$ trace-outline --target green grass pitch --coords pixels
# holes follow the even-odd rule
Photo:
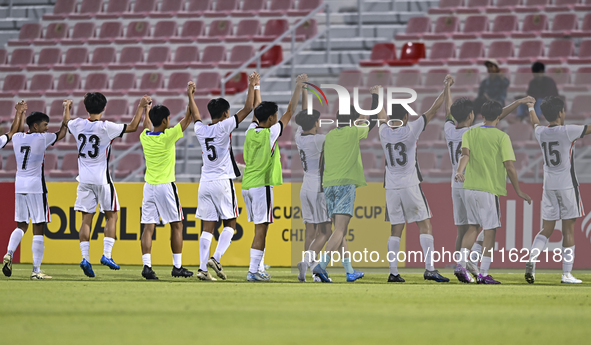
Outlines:
[[[296,274],[285,268],[271,268],[272,283],[250,283],[245,281],[246,267],[227,267],[228,281],[202,282],[194,278],[187,279],[171,278],[170,267],[154,267],[161,281],[145,281],[140,277],[140,266],[125,266],[119,271],[110,271],[105,266],[93,265],[97,278],[86,278],[77,265],[43,265],[44,271],[55,278],[50,281],[29,281],[30,264],[17,264],[11,278],[0,277],[0,344],[175,344],[393,344],[455,344],[462,343],[537,344],[588,343],[591,333],[591,271],[573,272],[585,283],[578,285],[560,284],[560,271],[538,271],[535,285],[525,283],[522,270],[494,270],[490,273],[504,284],[497,286],[487,286],[459,284],[449,269],[440,272],[452,280],[446,284],[423,281],[421,269],[402,269],[401,274],[408,282],[401,284],[388,284],[386,273],[367,273],[363,280],[347,284],[341,270],[331,274],[334,284],[298,283]]]

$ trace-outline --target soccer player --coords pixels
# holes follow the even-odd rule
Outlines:
[[[141,238],[143,269],[141,274],[146,279],[158,279],[151,266],[151,257],[152,237],[157,223],[170,224],[171,228],[171,245],[173,260],[172,277],[191,277],[193,273],[182,266],[183,226],[182,222],[184,218],[175,180],[176,142],[183,137],[183,133],[195,116],[195,120],[200,118],[193,101],[193,116],[189,105],[184,118],[175,127],[169,128],[170,112],[168,108],[162,105],[157,105],[150,109],[151,105],[151,98],[144,96],[150,101],[139,105],[145,107],[148,116],[144,117],[143,131],[140,136],[146,162],[145,183],[143,191],[141,222],[144,228]],[[191,82],[187,85],[187,94],[192,100],[194,93],[195,85]]]
[[[477,279],[477,284],[501,284],[488,274],[492,258],[492,253],[494,249],[496,230],[500,225],[500,211],[499,196],[506,196],[506,180],[508,176],[518,196],[531,204],[531,198],[525,193],[520,190],[516,169],[513,164],[515,157],[509,136],[505,133],[496,128],[503,110],[501,104],[495,101],[489,101],[482,104],[481,112],[485,120],[484,125],[474,127],[465,132],[462,137],[462,154],[456,171],[455,180],[463,183],[464,195],[469,227],[463,238],[461,251],[466,252],[473,244],[481,226],[484,230],[483,251],[480,269]],[[455,274],[461,282],[470,282],[462,277],[469,276],[464,268],[466,258],[463,254],[459,265],[462,274]]]
[[[399,125],[391,128],[387,123],[380,123],[379,132],[381,144],[386,158],[386,170],[385,181],[387,213],[387,217],[391,224],[391,235],[388,240],[388,252],[395,256],[388,258],[390,269],[388,282],[405,282],[398,272],[397,261],[402,232],[406,224],[416,222],[419,228],[420,236],[420,243],[423,250],[425,266],[424,279],[439,282],[449,282],[448,278],[444,277],[434,268],[433,261],[434,241],[430,219],[432,215],[421,187],[422,177],[419,169],[416,155],[418,142],[420,135],[425,129],[427,124],[432,120],[443,103],[445,94],[449,92],[451,78],[448,74],[444,81],[445,89],[441,93],[427,112],[414,121],[410,121],[408,112],[402,105],[393,104],[390,119]]]
[[[15,219],[17,227],[10,236],[7,253],[4,257],[2,270],[5,276],[10,277],[12,273],[12,255],[19,245],[24,234],[27,230],[29,221],[33,222],[33,238],[32,242],[33,268],[30,279],[51,279],[52,277],[42,272],[40,268],[44,252],[44,229],[51,220],[47,198],[47,190],[44,177],[44,161],[46,149],[65,137],[67,132],[65,124],[69,118],[69,113],[71,109],[72,101],[68,100],[63,101],[64,111],[62,126],[57,133],[47,133],[49,118],[46,114],[35,111],[25,118],[30,131],[24,132],[25,113],[28,105],[23,101],[19,102],[16,107],[17,112],[14,124],[18,119],[18,127],[15,133],[11,135],[17,166],[15,182]]]
[[[278,122],[277,115],[278,108],[275,102],[262,102],[255,108],[253,120],[246,132],[244,147],[245,170],[242,185],[242,194],[244,199],[249,222],[255,222],[255,233],[250,252],[250,263],[246,281],[269,281],[270,277],[259,272],[259,267],[264,254],[266,237],[269,224],[273,223],[273,186],[282,184],[282,171],[280,157],[280,153],[277,142],[278,138],[282,135],[283,130],[288,124],[297,105],[303,83],[308,80],[306,75],[301,75],[296,78],[296,86],[287,109]]]
[[[98,203],[100,213],[104,213],[106,220],[106,225],[104,231],[104,252],[99,262],[113,270],[119,270],[120,268],[111,257],[112,249],[115,242],[119,205],[117,195],[108,166],[111,153],[111,147],[112,141],[126,133],[135,132],[138,127],[144,107],[148,101],[147,97],[142,98],[135,115],[129,125],[125,124],[118,124],[108,121],[102,121],[101,119],[107,105],[107,99],[103,94],[96,92],[85,94],[84,104],[90,118],[78,118],[67,122],[68,130],[77,139],[79,173],[77,179],[79,183],[77,190],[77,196],[74,209],[82,214],[82,223],[79,234],[81,252],[83,257],[80,266],[86,276],[91,277],[95,276],[90,260],[89,251],[91,226]]]
[[[22,116],[23,118],[27,108],[27,103],[23,100],[16,104],[15,109],[16,110],[15,117],[8,133],[0,135],[0,148],[4,148],[8,143],[12,139],[13,135],[19,131],[20,122]]]
[[[230,104],[223,98],[212,99],[207,106],[213,122],[208,125],[202,123],[192,95],[189,95],[189,105],[195,121],[194,131],[202,148],[202,158],[203,164],[199,186],[198,205],[195,217],[203,220],[203,228],[199,241],[200,267],[196,275],[200,280],[215,280],[208,271],[208,267],[214,270],[218,277],[225,280],[226,276],[220,263],[220,259],[229,247],[236,228],[236,220],[238,213],[237,199],[233,181],[240,173],[233,154],[231,142],[231,134],[252,111],[254,103],[254,93],[260,93],[260,76],[255,72],[249,76],[249,85],[245,105],[234,116],[230,117]],[[212,238],[216,223],[220,218],[223,222],[224,227],[220,235],[217,247],[213,257],[209,257]]]
[[[546,245],[549,238],[554,231],[557,220],[562,220],[562,263],[563,273],[561,279],[561,283],[583,283],[580,279],[575,278],[571,273],[575,256],[574,228],[577,218],[584,216],[584,211],[574,167],[574,145],[576,140],[591,133],[591,126],[585,125],[564,125],[565,117],[564,101],[556,96],[550,96],[542,102],[540,108],[549,125],[541,126],[534,107],[534,100],[528,104],[531,123],[534,128],[535,136],[540,145],[544,159],[544,175],[542,205],[542,217],[543,221],[542,230],[538,233],[533,242],[530,253],[530,258],[526,266],[525,278],[528,283],[533,284],[535,280],[535,263],[537,258]]]

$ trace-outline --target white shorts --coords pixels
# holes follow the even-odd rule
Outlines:
[[[386,189],[386,196],[387,207],[386,214],[386,221],[389,220],[392,225],[398,224],[411,223],[425,220],[432,217],[427,201],[422,191],[420,184],[417,185],[400,189]]]
[[[571,189],[557,190],[543,190],[542,203],[542,219],[545,220],[552,221],[564,219],[574,219],[585,215],[578,188],[569,188]]]
[[[237,199],[232,179],[224,179],[222,180],[204,181],[199,184],[198,197],[198,205],[195,217],[205,221],[217,221],[221,219],[225,220],[238,218],[239,213],[238,208]]]
[[[468,221],[470,225],[480,225],[485,230],[490,230],[499,228],[501,225],[500,217],[501,217],[499,200],[497,196],[488,192],[464,189],[465,203],[467,207]]]
[[[174,182],[166,183],[154,185],[145,183],[143,191],[143,195],[141,215],[141,224],[159,224],[161,219],[163,225],[164,224],[181,221],[184,219],[177,188]]]
[[[326,203],[325,194],[321,192],[314,190],[306,189],[302,188],[300,191],[301,209],[302,213],[303,223],[318,224],[328,222],[332,221],[328,215]]]
[[[51,223],[51,217],[47,199],[47,193],[31,194],[25,194],[15,193],[15,221],[29,223],[30,219],[33,224],[46,223]]]
[[[455,225],[468,225],[469,223],[468,221],[467,208],[465,200],[464,189],[462,188],[452,188],[452,196],[454,219]]]
[[[77,196],[74,208],[77,211],[88,213],[95,213],[97,205],[98,204],[100,213],[104,213],[106,211],[119,211],[119,204],[117,194],[113,184],[98,185],[83,183],[79,183],[77,189]]]
[[[243,199],[244,199],[249,222],[253,222],[256,224],[273,223],[273,186],[264,186],[262,187],[256,187],[246,190],[242,190]]]

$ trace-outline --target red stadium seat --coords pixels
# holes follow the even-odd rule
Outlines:
[[[195,95],[206,95],[210,93],[211,89],[220,88],[221,75],[217,72],[203,72],[198,75],[196,83],[196,88]]]
[[[53,89],[53,84],[54,78],[52,74],[35,74],[31,79],[29,88],[27,91],[23,91],[19,92],[19,97],[40,97],[44,95],[47,91]],[[30,111],[30,109],[27,110]]]
[[[209,30],[207,36],[198,37],[196,42],[203,43],[218,43],[224,40],[226,36],[230,36],[232,32],[232,20],[213,20],[209,26]]]
[[[570,34],[574,37],[591,37],[591,13],[587,13],[585,16],[580,30],[573,30]],[[590,11],[591,9],[591,2],[590,4]]]
[[[532,126],[528,123],[514,123],[510,125],[512,126],[507,127],[505,131],[509,136],[514,147],[523,147],[527,144],[532,144],[533,138],[533,130]]]
[[[392,75],[390,70],[373,70],[369,72],[367,81],[366,86],[371,87],[377,85],[382,85],[383,87],[387,87],[391,85],[392,85]]]
[[[544,10],[547,12],[561,12],[570,11],[574,9],[575,5],[579,3],[581,1],[579,0],[555,0],[553,5],[549,5],[545,6]]]
[[[25,89],[26,85],[26,75],[22,74],[9,74],[4,77],[3,85],[2,90],[0,93],[0,97],[8,98],[9,97],[13,97],[20,91]]]
[[[117,96],[126,95],[130,89],[134,89],[136,84],[136,77],[134,73],[121,72],[123,73],[117,73],[114,77],[109,91],[103,92],[106,96]]]
[[[576,12],[581,11],[591,11],[591,1],[589,0],[583,0],[581,2],[583,3],[579,4],[574,5],[574,9]]]
[[[481,36],[483,38],[491,39],[498,38],[507,38],[514,32],[518,30],[518,20],[516,15],[497,15],[494,20],[491,32],[483,32]]]
[[[219,17],[230,16],[231,12],[236,10],[238,6],[238,0],[217,0],[215,4],[215,10],[207,10],[202,13],[206,17]]]
[[[177,32],[177,21],[158,21],[155,27],[153,36],[143,38],[142,42],[148,44],[156,44],[167,43],[170,39],[172,37],[176,36]]]
[[[440,65],[444,65],[447,61],[447,60],[455,57],[455,49],[456,51],[455,43],[451,41],[444,42],[437,42],[432,45],[429,57],[429,59],[421,59],[417,64],[427,66]]]
[[[459,28],[459,21],[458,17],[454,16],[444,16],[437,18],[434,29],[432,33],[425,33],[422,38],[427,39],[440,40],[447,39],[457,32]]]
[[[445,68],[435,68],[427,71],[423,86],[414,87],[417,92],[436,92],[441,90],[441,85],[446,75],[450,73],[449,69]],[[423,113],[430,108],[434,101],[431,96],[429,96],[422,100],[421,106],[421,110]]]
[[[150,25],[148,21],[133,21],[128,24],[126,33],[124,38],[116,38],[115,41],[116,44],[127,44],[138,43],[144,38],[148,36],[150,32]]]
[[[455,13],[462,14],[464,14],[481,13],[485,11],[486,7],[490,6],[492,1],[490,0],[467,0],[466,6],[464,7],[458,7],[455,9]]]
[[[168,98],[163,100],[162,104],[168,108],[170,112],[171,116],[175,116],[181,113],[185,114],[187,106],[187,102],[186,98]]]
[[[467,18],[464,23],[464,28],[462,32],[453,34],[452,37],[454,39],[475,39],[481,37],[482,33],[488,31],[488,17],[485,15],[478,15],[476,16],[471,16]]]
[[[253,17],[257,15],[262,9],[263,11],[266,1],[264,0],[243,0],[243,4],[241,9],[231,11],[231,16],[236,17]]]
[[[429,8],[428,14],[450,14],[455,12],[456,8],[461,7],[464,5],[464,0],[440,0],[438,6],[436,7]]]
[[[260,66],[263,68],[267,68],[271,66],[274,66],[280,63],[283,59],[283,53],[281,45],[275,45],[269,50],[261,56],[261,61]],[[247,67],[251,68],[256,67],[257,63],[253,62]],[[263,45],[260,49],[261,50],[265,49],[267,45]]]
[[[585,40],[587,41],[582,41],[579,46],[579,50],[578,55],[577,57],[571,57],[567,59],[568,64],[587,64],[591,63],[591,40]]]
[[[45,153],[44,161],[43,165],[44,171],[49,171],[57,169],[57,165],[58,159],[57,155],[53,153]]]
[[[127,99],[109,99],[107,105],[105,109],[105,115],[112,117],[117,117],[124,116],[129,114],[129,104]]]
[[[257,35],[253,37],[253,41],[258,42],[270,42],[274,40],[285,32],[289,29],[289,24],[287,20],[283,19],[273,19],[268,21],[265,25],[264,34],[262,35]]]
[[[533,78],[533,75],[531,71],[531,67],[522,66],[524,67],[518,67],[514,75],[514,77],[509,87],[509,92],[524,92],[527,90],[529,83]]]
[[[570,36],[572,31],[576,30],[578,27],[578,21],[577,14],[573,13],[559,13],[554,17],[552,25],[551,31],[543,31],[541,34],[542,37],[559,37]]]
[[[116,51],[115,47],[106,46],[108,47],[97,47],[93,52],[91,62],[87,64],[83,64],[79,67],[83,70],[102,70],[107,68],[111,64],[115,63],[116,59]]]
[[[317,33],[317,22],[315,18],[311,18],[298,27],[296,28],[295,37],[295,41],[303,41],[310,38],[315,36]],[[283,40],[285,42],[291,42],[291,35],[287,35]]]
[[[374,67],[381,66],[385,65],[388,60],[396,60],[396,49],[394,43],[376,43],[372,49],[371,55],[369,60],[361,60],[359,64],[365,67]]]
[[[238,93],[243,91],[248,88],[248,76],[246,72],[241,72],[236,74],[233,78],[226,82],[225,87],[225,91],[226,95],[230,95]],[[213,88],[210,92],[214,95],[221,95],[221,88]],[[228,72],[225,77],[228,77],[232,72]]]
[[[420,148],[427,147],[431,147],[435,145],[435,142],[438,142],[442,140],[443,126],[441,123],[429,123],[425,128],[421,135],[420,139],[417,146]]]
[[[210,115],[208,111],[207,104],[209,103],[210,99],[211,98],[205,97],[195,97],[195,102],[198,108],[200,115],[201,119],[206,119],[210,118]]]
[[[161,5],[159,11],[157,11],[150,13],[150,17],[155,18],[170,18],[175,17],[178,13],[182,11],[184,6],[184,0],[162,0]]]
[[[448,65],[468,65],[473,64],[480,58],[484,57],[484,43],[481,41],[468,41],[461,44],[459,55],[457,59],[448,59],[447,62]]]
[[[436,162],[436,156],[434,152],[425,152],[421,151],[417,153],[417,161],[419,168],[419,174],[429,176],[432,171],[436,169],[437,160]]]
[[[27,111],[30,112],[37,111],[41,112],[46,113],[46,102],[43,100],[30,100],[28,101],[27,102]],[[53,81],[53,77],[51,80]],[[35,77],[34,75],[33,78]]]
[[[339,78],[337,84],[351,91],[354,87],[359,87],[363,86],[363,75],[362,71],[358,70],[344,70],[340,72]]]
[[[74,96],[84,96],[88,92],[90,92],[108,89],[108,85],[109,77],[107,73],[91,73],[86,76],[86,78],[83,89],[74,91]]]
[[[2,171],[0,171],[0,176],[1,178],[14,177],[17,169],[16,159],[14,154],[10,154],[7,159],[7,161],[5,165],[4,166]]]
[[[517,58],[510,58],[506,60],[510,64],[530,64],[536,60],[540,57],[544,55],[544,45],[543,41],[537,40],[532,40],[528,41],[523,41],[520,46],[519,53]]]
[[[122,35],[123,31],[123,27],[121,22],[103,22],[101,25],[98,38],[90,38],[87,40],[88,44],[109,44],[113,42]]]
[[[244,19],[239,22],[234,36],[229,36],[225,37],[225,42],[244,42],[251,41],[253,37],[260,34],[260,23],[258,19]]]
[[[512,41],[493,41],[490,45],[488,49],[488,53],[487,58],[493,58],[497,59],[500,63],[506,62],[507,59],[514,56],[514,47]],[[484,63],[487,59],[481,58],[476,61],[480,64]]]
[[[75,47],[68,49],[65,55],[65,58],[62,64],[57,64],[53,66],[53,70],[64,71],[72,71],[78,69],[83,64],[88,63],[88,57],[89,53],[87,47]]]
[[[188,0],[187,8],[186,12],[181,11],[176,15],[179,17],[186,17],[193,18],[202,16],[205,11],[210,10],[212,6],[211,7],[212,0]]]
[[[181,94],[185,92],[187,88],[188,82],[192,80],[192,75],[188,72],[173,72],[168,79],[168,83],[166,88],[157,90],[156,93],[158,95],[170,95],[172,96]]]
[[[111,64],[108,69],[116,70],[120,70],[133,68],[137,64],[143,61],[143,57],[144,53],[142,46],[127,46],[122,48],[120,55],[118,64]]]
[[[297,6],[295,10],[288,9],[287,14],[289,16],[305,16],[318,7],[322,2],[322,0],[299,0]]]
[[[573,85],[566,85],[564,88],[565,91],[588,91],[591,87],[591,67],[580,67],[575,74],[575,81]]]
[[[129,95],[142,96],[146,94],[152,94],[156,92],[156,90],[160,89],[164,87],[164,77],[162,73],[152,72],[148,72],[143,75],[141,79],[139,88],[136,90],[130,90],[128,93]]]
[[[131,0],[119,0],[115,1],[109,1],[105,11],[101,13],[97,13],[95,16],[100,19],[113,19],[121,17],[124,12],[129,12]]]
[[[537,60],[545,64],[560,64],[567,61],[566,60],[574,54],[575,48],[574,42],[570,39],[562,39],[560,40],[555,40],[551,42],[549,47],[547,56],[539,58]]]
[[[557,86],[559,89],[565,85],[569,84],[570,82],[570,78],[571,72],[570,68],[561,66],[557,67],[552,67],[547,69],[546,74],[547,76],[552,78],[555,82]]]
[[[62,20],[68,17],[71,13],[75,12],[77,0],[57,0],[53,9],[53,13],[48,14],[44,14],[42,18],[45,20]]]
[[[155,47],[151,47],[149,51],[148,50],[148,55],[145,63],[137,63],[135,66],[136,69],[157,69],[163,66],[163,64],[169,61],[171,54],[169,46],[157,46]]]
[[[551,0],[524,0],[524,5],[522,6],[515,6],[514,11],[519,13],[522,12],[539,12],[543,10],[548,4]]]
[[[72,94],[74,90],[78,90],[81,85],[81,78],[79,74],[75,73],[63,73],[58,79],[57,85],[55,90],[49,90],[46,92],[46,96],[51,97],[66,97]]]
[[[205,31],[205,25],[203,21],[197,20],[189,20],[184,22],[183,26],[181,30],[181,33],[179,37],[172,37],[168,40],[172,43],[191,43],[195,41],[199,37],[203,36]]]
[[[173,62],[169,63],[164,63],[163,68],[166,69],[183,69],[189,67],[189,64],[199,61],[199,50],[197,45],[192,45],[188,46],[181,46],[177,48],[175,52],[175,56]]]
[[[471,92],[476,91],[479,86],[480,82],[480,74],[478,69],[472,68],[460,68],[456,73],[455,83],[453,84],[454,92]]]
[[[73,153],[68,153],[64,155],[62,160],[61,169],[49,171],[49,176],[56,178],[70,178],[76,176],[78,173],[78,153],[77,152]]]
[[[237,68],[239,67],[255,55],[254,47],[250,45],[237,45],[232,48],[229,61],[225,62],[221,62],[218,64],[218,68]]]
[[[424,34],[431,32],[431,19],[428,17],[411,17],[408,21],[406,26],[405,33],[399,33],[395,35],[395,40],[416,40],[422,38]]]
[[[47,113],[50,117],[51,118],[62,116],[63,112],[63,108],[62,103],[63,105],[63,100],[53,100],[52,102],[49,109],[49,113]]]
[[[124,18],[144,18],[148,16],[152,12],[156,11],[156,7],[157,3],[156,0],[135,0],[132,12],[125,12],[120,15]]]
[[[0,65],[5,64],[7,60],[8,54],[6,50],[7,49],[0,48]]]
[[[58,23],[50,23],[46,29],[44,38],[38,38],[33,40],[33,44],[38,45],[54,45],[59,42],[63,39],[67,37],[68,33],[68,24],[66,23],[56,22]]]
[[[94,37],[95,31],[95,24],[92,22],[79,22],[74,25],[72,35],[68,38],[64,38],[59,42],[63,45],[80,45],[86,43]],[[109,43],[106,40],[102,42]],[[119,26],[120,28],[120,23],[117,23]]]
[[[534,38],[540,36],[541,32],[548,29],[548,20],[546,14],[530,14],[524,18],[521,31],[517,32],[513,32],[511,35],[512,38]]]
[[[515,7],[522,1],[520,0],[497,0],[495,5],[493,5],[486,7],[485,11],[488,13],[507,13],[512,12]]]
[[[421,86],[421,71],[417,69],[404,69],[396,73],[396,80],[394,85],[397,87],[408,87],[412,88],[416,87]]]
[[[117,165],[115,172],[115,178],[123,178],[128,176],[140,167],[144,165],[143,155],[139,153],[128,153],[124,158],[120,159]]]
[[[294,1],[292,0],[272,0],[268,10],[263,10],[259,12],[259,16],[266,16],[273,17],[282,16],[287,14],[288,10],[292,9]]]
[[[225,46],[219,45],[207,45],[205,48],[200,62],[191,63],[189,66],[191,68],[200,68],[198,69],[211,68],[216,67],[220,61],[225,61],[226,50]]]
[[[591,118],[591,95],[578,95],[574,97],[572,104],[571,109],[568,113],[568,115],[572,115],[578,118],[584,118],[588,119]]]
[[[15,71],[19,71],[23,69],[28,65],[32,64],[34,57],[34,53],[33,49],[29,48],[18,48],[13,50],[10,59],[10,63],[7,65],[0,66],[0,71],[4,72]]]
[[[97,13],[101,11],[103,4],[103,0],[82,0],[78,13],[72,13],[68,15],[68,19],[80,20],[81,19],[89,19],[95,17]]]

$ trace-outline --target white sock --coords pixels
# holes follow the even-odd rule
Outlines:
[[[530,255],[529,260],[531,261],[535,259],[534,256],[540,257],[541,252],[545,247],[547,243],[548,239],[547,237],[541,234],[538,234],[534,239],[530,252]],[[536,250],[534,252],[534,249],[538,249]],[[535,263],[534,266],[535,268]]]
[[[264,262],[265,254],[265,250],[263,250],[263,255],[262,253],[261,259],[259,265],[258,271],[265,271]]]
[[[143,265],[150,267],[151,267],[151,254],[144,254],[143,253],[142,258]]]
[[[392,252],[395,254],[389,254],[388,260],[389,262],[390,274],[397,275],[399,274],[397,266],[398,261],[397,260],[397,255],[399,251],[401,239],[400,237],[392,236],[390,236],[388,240],[388,252]]]
[[[483,242],[484,240],[484,231],[482,230],[477,237],[476,242]]]
[[[562,262],[563,274],[566,274],[571,273],[573,267],[575,255],[575,246],[571,246],[573,247],[562,247],[562,252],[563,260]]]
[[[199,240],[199,245],[200,265],[200,269],[203,271],[207,271],[207,263],[209,258],[211,242],[213,237],[214,236],[210,233],[205,231],[201,233],[201,237]]]
[[[115,239],[113,238],[108,237],[104,237],[104,251],[103,255],[108,258],[111,259],[111,255],[113,246],[115,242]]]
[[[173,266],[177,268],[178,268],[182,267],[182,253],[177,253],[179,254],[173,253]]]
[[[83,259],[85,259],[90,262],[89,253],[89,241],[81,241],[80,243],[80,247]]]
[[[488,273],[491,263],[491,257],[487,256],[483,256],[482,259],[480,269],[480,273],[483,277],[488,275]]]
[[[482,253],[482,245],[481,245],[476,242],[472,245],[471,252],[473,252],[477,253],[477,255],[473,254],[470,254],[470,256],[468,258],[469,261],[477,265],[479,260]]]
[[[311,250],[308,250],[303,253],[303,262],[306,263],[307,267],[311,267],[311,266],[314,261],[315,257],[315,253]]]
[[[255,273],[258,271],[260,262],[262,261],[262,258],[264,254],[264,251],[259,250],[250,248],[250,259],[249,272],[251,273]]]
[[[235,232],[233,228],[229,227],[225,227],[220,234],[217,246],[215,252],[213,256],[216,261],[220,262],[221,258],[225,253],[229,247],[231,243],[232,238]]]
[[[466,264],[469,259],[470,254],[470,250],[467,248],[461,248],[460,253],[460,261],[458,262],[462,267],[466,267]]]
[[[425,264],[425,268],[430,271],[434,270],[433,256],[434,246],[434,239],[432,235],[426,234],[421,234],[420,237],[420,243],[424,253]]]
[[[8,254],[12,255],[17,248],[21,241],[24,234],[24,231],[19,228],[16,228],[11,234],[9,241],[7,252]]]
[[[32,245],[33,265],[33,272],[37,273],[40,272],[40,266],[43,258],[44,250],[44,236],[42,235],[33,235]]]

